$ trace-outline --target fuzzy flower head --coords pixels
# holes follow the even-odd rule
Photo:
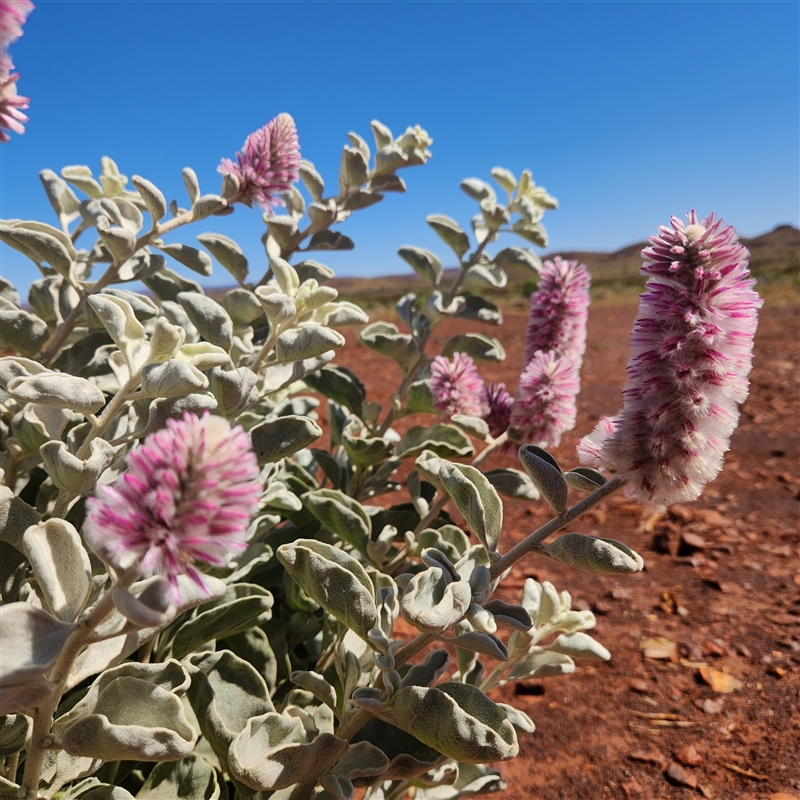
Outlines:
[[[245,532],[260,497],[259,470],[249,437],[240,426],[231,429],[227,419],[207,414],[199,418],[187,411],[181,420],[167,420],[168,427],[150,435],[127,456],[128,469],[112,486],[97,484],[97,498],[89,498],[85,534],[87,542],[106,562],[119,571],[137,565],[143,576],[160,575],[168,580],[174,601],[179,601],[178,575],[185,574],[201,587],[205,584],[195,565],[199,561],[222,567],[233,552],[245,549]]]
[[[287,191],[298,178],[300,155],[297,131],[293,118],[288,113],[281,113],[262,128],[247,137],[242,151],[236,153],[237,163],[224,157],[217,172],[234,175],[238,181],[243,202],[251,206],[253,201],[263,208],[268,209],[281,203],[277,195],[280,191]]]
[[[28,0],[0,0],[0,47],[4,50],[23,35],[22,27],[28,15],[34,8],[34,4]]]
[[[431,366],[432,374],[430,387],[435,407],[443,414],[446,420],[450,420],[454,414],[482,417],[486,409],[486,389],[472,358],[466,354],[458,352],[454,354],[452,361],[439,355],[435,357]]]
[[[576,397],[579,388],[578,369],[572,361],[551,351],[536,351],[521,375],[511,411],[509,430],[509,439],[518,444],[532,444],[544,447],[557,446],[563,433],[571,429],[575,424],[577,412]]]
[[[531,295],[528,327],[526,332],[525,363],[530,361],[536,351],[554,351],[557,355],[564,356],[580,367],[586,344],[586,329],[588,313],[590,276],[586,266],[575,261],[567,261],[557,256],[544,262],[537,291]]]
[[[487,410],[483,417],[489,428],[490,435],[495,439],[506,431],[510,423],[513,398],[506,390],[505,383],[496,384],[492,382],[488,387],[486,391]]]
[[[21,135],[25,131],[24,124],[29,118],[21,111],[28,108],[29,98],[17,95],[16,83],[19,78],[19,73],[18,74],[0,76],[0,142],[5,143],[9,141],[10,137],[5,130],[9,130]]]
[[[758,308],[763,304],[753,288],[755,281],[749,275],[747,250],[738,243],[736,231],[711,215],[702,221],[691,211],[685,225],[673,216],[670,227],[662,227],[642,254],[646,260],[641,272],[649,276],[631,337],[631,351],[623,408],[606,430],[595,429],[592,441],[579,448],[583,463],[599,465],[628,478],[630,493],[637,499],[655,506],[696,500],[706,483],[718,474],[739,416],[739,406],[747,396]]]

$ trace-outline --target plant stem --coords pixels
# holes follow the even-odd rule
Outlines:
[[[567,511],[561,516],[555,518],[524,539],[494,563],[490,569],[491,580],[497,580],[513,565],[528,554],[535,551],[547,537],[565,527],[572,521],[587,511],[602,500],[625,485],[627,479],[620,476],[615,476]]]
[[[20,799],[35,800],[39,797],[38,789],[45,752],[53,744],[49,735],[53,723],[54,715],[66,688],[74,660],[89,641],[93,632],[114,608],[111,589],[106,594],[101,597],[87,617],[78,623],[66,642],[52,671],[52,676],[56,686],[50,699],[35,709],[29,747],[26,756],[24,773],[19,794]],[[134,574],[125,573],[119,579],[116,584],[126,586],[133,582]]]

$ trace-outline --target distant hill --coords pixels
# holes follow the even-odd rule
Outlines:
[[[741,242],[751,252],[750,267],[756,277],[767,279],[800,272],[800,231],[790,225],[782,225],[769,232],[753,238],[742,238]],[[568,251],[553,254],[585,263],[591,273],[593,286],[643,286],[645,278],[638,272],[642,263],[641,252],[650,243],[640,242],[611,253]],[[338,289],[340,296],[367,306],[393,302],[408,292],[429,293],[430,287],[420,276],[410,272],[408,274],[366,278],[342,278],[331,280],[331,285]],[[501,292],[487,292],[487,294],[513,294],[522,292],[524,284],[534,276],[517,270],[509,271],[509,286]],[[451,276],[456,270],[445,270]]]

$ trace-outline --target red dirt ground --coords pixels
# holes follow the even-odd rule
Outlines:
[[[630,577],[592,575],[534,558],[517,566],[501,590],[507,599],[518,599],[525,578],[531,576],[572,592],[576,607],[593,609],[599,622],[592,634],[612,652],[611,662],[583,662],[574,675],[502,687],[496,698],[520,707],[536,722],[536,733],[520,735],[521,754],[516,760],[498,766],[509,786],[501,800],[662,800],[695,797],[800,800],[800,455],[800,309],[796,299],[775,295],[763,310],[757,336],[751,391],[721,474],[694,505],[673,507],[656,519],[620,494],[607,499],[571,527],[575,530],[625,541],[645,558],[646,570]],[[577,427],[553,453],[564,467],[576,466],[575,445],[601,417],[619,410],[628,354],[628,338],[636,312],[636,298],[611,296],[592,304]],[[337,362],[350,367],[367,382],[370,398],[385,405],[400,376],[397,366],[350,339]],[[504,380],[512,391],[522,365],[525,314],[509,313],[502,327],[485,331],[500,338],[508,353],[507,362],[481,366],[486,380]],[[502,551],[550,518],[545,505],[506,501]],[[644,658],[641,643],[656,636],[676,643],[673,657],[662,660]],[[452,334],[470,327],[450,322],[437,329],[431,352]],[[492,456],[485,467],[516,466],[512,457]],[[400,420],[398,430],[421,421]]]

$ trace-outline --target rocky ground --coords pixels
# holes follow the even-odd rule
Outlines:
[[[695,797],[800,800],[800,363],[800,309],[795,292],[772,290],[759,322],[751,390],[722,472],[698,501],[654,517],[621,495],[612,496],[575,524],[572,529],[624,541],[645,557],[646,569],[635,576],[619,578],[586,574],[534,558],[517,566],[503,587],[508,599],[518,597],[526,577],[552,581],[558,590],[569,589],[578,608],[591,608],[597,616],[596,638],[612,652],[612,661],[579,667],[574,675],[502,687],[497,698],[522,708],[536,722],[536,733],[521,735],[521,754],[515,761],[498,766],[508,785],[502,800],[662,800]],[[609,296],[592,303],[577,426],[554,453],[563,467],[576,466],[575,445],[601,417],[619,410],[628,354],[628,337],[636,312],[636,296]],[[351,341],[337,362],[354,369],[367,384],[371,398],[385,404],[400,375],[394,364]],[[508,361],[483,368],[486,380],[504,380],[512,391],[521,367],[526,316],[512,311],[501,328],[491,330],[508,349]],[[505,549],[549,518],[545,505],[506,501]],[[455,323],[438,328],[434,347],[465,327]],[[515,466],[511,457],[493,456],[485,466]]]

